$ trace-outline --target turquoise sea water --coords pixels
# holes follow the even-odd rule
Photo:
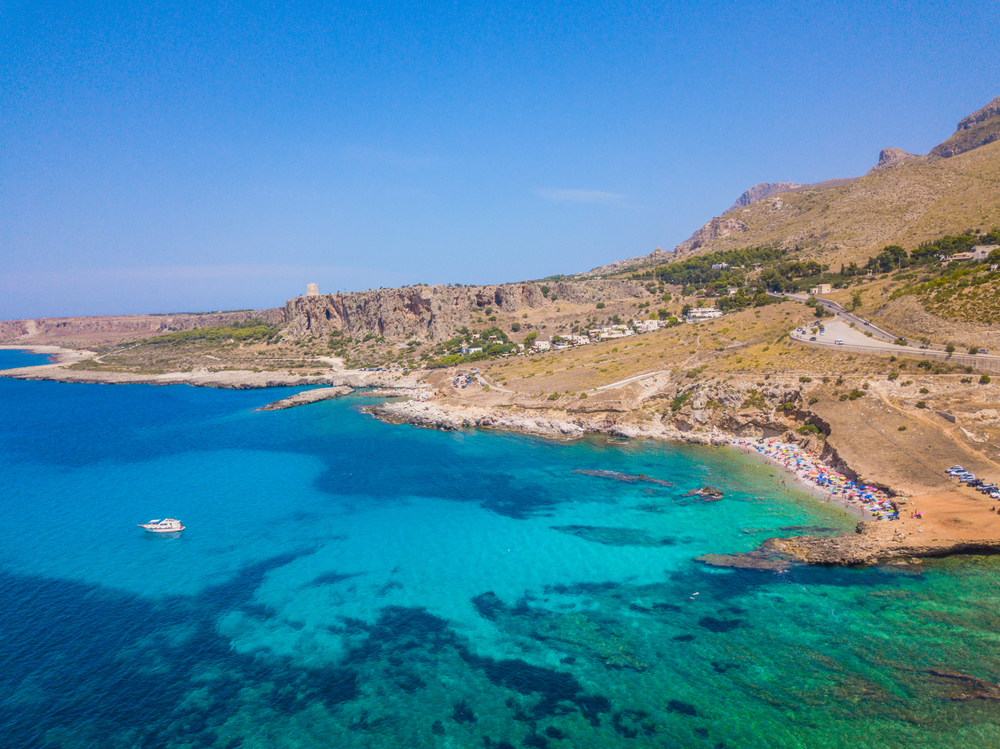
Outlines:
[[[0,559],[0,745],[9,747],[712,747],[1000,747],[1000,708],[992,700],[960,698],[976,686],[949,673],[996,681],[1000,670],[1000,563],[988,556],[862,570],[795,568],[785,573],[709,568],[693,560],[702,553],[751,550],[765,537],[808,529],[849,530],[855,520],[786,488],[776,470],[730,450],[595,439],[567,443],[489,432],[447,433],[383,424],[356,411],[366,401],[357,396],[274,413],[253,410],[294,391],[223,391],[182,387],[73,385],[0,379],[0,488],[4,517]],[[146,535],[134,524],[167,515],[180,518],[188,528],[179,535]],[[702,502],[683,494],[707,483],[726,491],[722,501]],[[671,484],[622,478],[641,475]]]

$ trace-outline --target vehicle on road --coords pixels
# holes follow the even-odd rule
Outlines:
[[[816,341],[817,339],[818,338],[814,335],[815,336],[811,336],[809,340],[812,341]]]
[[[844,345],[844,341],[841,339],[836,339],[835,342],[836,345]]]

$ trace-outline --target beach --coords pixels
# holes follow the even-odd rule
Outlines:
[[[789,473],[816,498],[838,504],[862,519],[889,520],[898,520],[898,511],[893,498],[878,487],[858,483],[825,463],[818,457],[796,445],[766,438],[753,439],[736,438],[732,446],[743,451],[756,453]]]

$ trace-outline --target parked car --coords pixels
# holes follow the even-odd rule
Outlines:
[[[811,336],[809,340],[812,341],[816,341],[817,339],[818,338],[814,335],[815,336]]]
[[[836,339],[835,342],[836,345],[844,345],[844,341],[841,339]]]

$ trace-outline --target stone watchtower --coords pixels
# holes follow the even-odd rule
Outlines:
[[[306,296],[309,297],[315,296],[319,296],[318,284],[314,283],[307,284],[307,289]]]

